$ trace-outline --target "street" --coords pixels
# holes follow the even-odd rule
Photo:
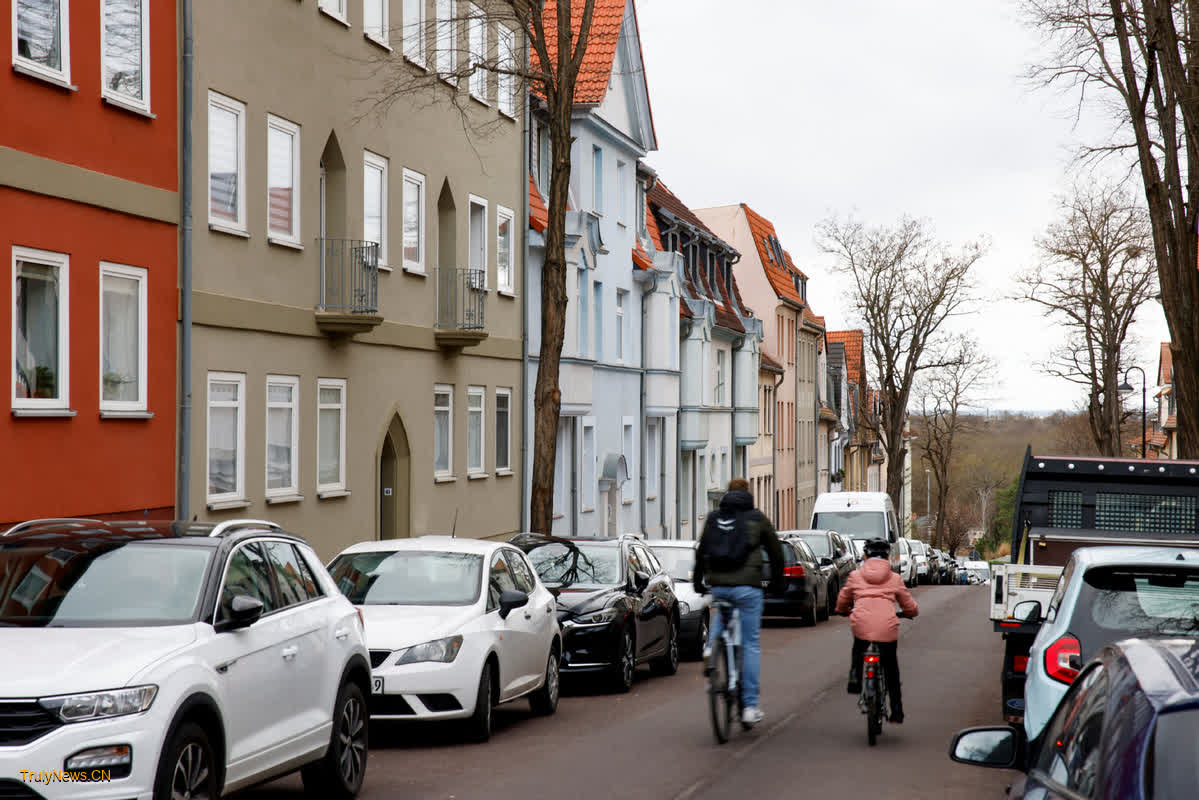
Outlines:
[[[987,587],[943,587],[917,588],[920,618],[902,622],[899,656],[903,680],[906,723],[886,726],[876,748],[867,747],[864,720],[844,687],[851,641],[847,619],[835,617],[810,629],[770,620],[763,631],[763,706],[768,719],[751,733],[736,730],[728,746],[715,745],[709,724],[700,664],[687,661],[673,678],[651,678],[645,669],[629,695],[593,693],[585,685],[567,689],[555,717],[534,718],[523,701],[496,711],[496,732],[488,745],[464,745],[453,726],[374,725],[363,800],[406,799],[537,798],[566,795],[575,800],[626,798],[829,797],[854,798],[1002,798],[1011,774],[953,764],[945,755],[951,735],[961,727],[997,722],[1001,641],[986,619]],[[290,776],[242,795],[257,800],[278,800],[301,796],[299,776]]]

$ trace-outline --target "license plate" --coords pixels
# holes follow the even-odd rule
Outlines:
[[[380,677],[372,677],[372,684],[371,688],[372,694],[384,694],[384,678]]]

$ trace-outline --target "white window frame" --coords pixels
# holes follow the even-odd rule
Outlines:
[[[473,194],[468,194],[468,238],[467,267],[474,270],[474,266],[469,262],[475,251],[471,221],[471,206],[480,206],[483,211],[483,225],[480,235],[483,248],[483,262],[482,267],[483,279],[481,288],[486,291],[489,287],[490,255],[488,244],[488,214],[489,207],[488,200]]]
[[[300,406],[300,384],[298,376],[267,375],[265,382],[266,394],[264,408],[264,478],[265,496],[270,497],[293,496],[298,494],[300,453],[299,428]],[[292,451],[290,485],[285,487],[273,489],[269,487],[269,449],[270,445],[269,430],[270,411],[275,408],[292,410],[290,438]],[[292,389],[292,401],[288,403],[273,403],[270,398],[270,389],[271,385],[285,385]]]
[[[592,287],[592,296],[591,301],[594,324],[594,339],[593,348],[595,361],[602,361],[604,357],[604,349],[603,300],[604,286],[602,281],[594,281]]]
[[[348,25],[347,12],[348,0],[318,0],[318,6],[319,10]]]
[[[207,397],[206,407],[205,488],[207,504],[213,504],[230,501],[239,501],[245,499],[245,446],[246,442],[245,423],[246,398],[245,394],[246,378],[245,373],[217,372],[209,371],[207,375],[206,391]],[[233,492],[218,494],[209,494],[207,488],[210,483],[211,467],[210,461],[212,429],[211,412],[214,407],[211,395],[212,382],[236,383],[238,387],[238,399],[235,406],[224,402],[219,407],[225,408],[235,407],[237,411],[237,462],[235,488]]]
[[[503,206],[496,205],[496,247],[497,287],[500,292],[514,293],[515,222],[515,216],[513,211]],[[504,221],[508,221],[508,260],[506,272],[506,280],[500,259],[501,226]]]
[[[422,68],[426,68],[426,17],[425,0],[404,0],[403,7],[403,57]]]
[[[495,411],[496,446],[495,451],[495,468],[497,475],[504,474],[511,474],[511,454],[512,448],[511,427],[512,413],[512,388],[498,388],[494,391],[496,396]],[[500,396],[507,399],[504,424],[506,432],[506,446],[502,463],[498,439],[501,426],[499,416],[500,405],[499,400]]]
[[[468,50],[470,59],[471,71],[468,82],[470,96],[483,104],[489,104],[487,95],[488,89],[488,73],[486,69],[479,69],[478,65],[486,63],[488,40],[487,32],[488,28],[486,16],[480,7],[473,3],[468,3],[469,7],[467,16],[468,40]],[[482,41],[476,43],[476,36]],[[480,46],[476,52],[476,44]]]
[[[150,27],[149,23],[150,7],[150,0],[139,0],[141,8],[141,56],[142,98],[139,99],[108,88],[104,73],[103,61],[106,53],[106,27],[104,23],[104,2],[101,3],[100,29],[101,33],[101,75],[102,97],[118,106],[127,106],[145,113],[150,113],[150,74],[151,70],[150,51]]]
[[[513,30],[502,24],[497,24],[497,45],[499,66],[502,71],[497,73],[497,105],[500,113],[512,119],[516,118],[516,82],[514,72],[516,68],[516,38]]]
[[[571,418],[559,416],[556,435],[555,465],[553,495],[553,518],[563,517],[569,509],[568,504],[569,465],[567,460],[567,456],[571,449]]]
[[[453,454],[454,428],[454,386],[446,384],[435,384],[433,388],[434,398],[434,421],[438,411],[446,411],[448,420],[447,437],[447,457],[446,462],[447,466],[445,470],[438,470],[437,465],[435,422],[434,423],[434,437],[433,458],[434,478],[447,478],[453,476],[454,464]],[[448,394],[449,402],[447,407],[437,406],[436,396],[439,392]]]
[[[593,157],[592,161],[593,207],[594,212],[600,215],[604,214],[604,184],[603,161],[603,150],[598,146],[593,145],[592,152]]]
[[[12,247],[12,276],[10,300],[11,328],[11,347],[9,377],[12,409],[69,409],[69,373],[70,369],[69,326],[70,318],[69,303],[70,287],[68,254],[17,246]],[[17,331],[16,292],[18,260],[55,268],[59,274],[59,299],[58,363],[59,372],[57,379],[59,398],[17,398],[16,393]]]
[[[231,228],[242,232],[246,231],[246,139],[245,134],[246,108],[245,104],[214,91],[210,90],[208,94],[208,126],[207,131],[209,138],[207,155],[208,219],[210,227],[227,229]],[[212,172],[211,109],[215,106],[236,115],[237,119],[237,155],[238,173],[236,185],[237,199],[237,219],[232,221],[212,216]]]
[[[318,378],[316,395],[317,409],[316,477],[318,493],[344,491],[347,485],[346,474],[347,457],[346,452],[347,383],[347,379],[331,378]],[[321,410],[334,408],[339,410],[339,481],[326,483],[320,483],[321,444]],[[337,404],[321,403],[321,389],[338,389],[340,398]]]
[[[635,419],[631,416],[624,416],[621,420],[621,445],[626,464],[627,475],[621,491],[622,504],[631,504],[635,498],[633,493],[637,462],[636,453],[637,443],[635,433]]]
[[[486,473],[486,387],[477,385],[469,385],[467,389],[466,425],[467,447],[467,477],[484,477]],[[471,430],[470,419],[476,413],[479,418],[479,460],[477,464],[471,464]],[[477,400],[478,404],[477,408],[472,407],[472,403]]]
[[[268,239],[279,240],[294,244],[301,243],[301,190],[301,131],[300,126],[283,118],[268,113],[267,120],[268,133],[267,172],[267,219]],[[284,232],[271,227],[270,216],[270,194],[269,167],[271,158],[269,142],[271,128],[292,137],[292,197],[292,230]]]
[[[99,317],[99,394],[101,411],[147,411],[148,354],[147,335],[148,312],[147,305],[147,269],[101,261],[100,266]],[[104,280],[106,276],[135,280],[138,284],[138,399],[133,401],[104,400]]]
[[[718,406],[724,404],[725,396],[725,384],[726,362],[725,351],[719,347],[715,347],[715,378],[713,404]]]
[[[365,208],[366,170],[370,168],[381,170],[380,202],[379,267],[386,270],[388,263],[388,219],[389,215],[388,200],[389,190],[388,159],[369,150],[363,150],[363,241],[372,241],[367,237]]]
[[[70,87],[70,38],[69,7],[71,0],[60,0],[59,10],[60,14],[60,29],[59,36],[62,65],[61,70],[54,70],[18,54],[19,37],[18,30],[18,0],[12,0],[12,51],[13,65],[18,71],[25,72],[63,86]]]
[[[594,512],[597,504],[597,448],[595,427],[595,417],[582,417],[579,431],[580,487],[580,508],[582,513]],[[587,451],[587,434],[591,433],[591,452],[589,457]]]
[[[615,360],[620,363],[625,362],[625,341],[626,337],[625,320],[625,306],[627,302],[628,292],[622,289],[617,289],[616,294],[615,310],[616,340]]]
[[[426,180],[423,174],[404,168],[402,172],[404,193],[409,184],[416,185],[419,196],[417,229],[419,242],[419,260],[414,262],[408,260],[405,247],[401,242],[403,269],[408,272],[418,274],[425,274],[426,250]],[[407,201],[402,195],[401,236],[406,226]]]
[[[622,225],[627,225],[628,215],[628,201],[626,197],[627,187],[627,176],[628,166],[626,162],[619,160],[617,162],[617,222]]]
[[[646,478],[646,486],[647,500],[656,500],[658,493],[659,452],[660,442],[658,441],[662,427],[660,417],[647,418],[646,437],[647,467]]]
[[[363,24],[364,36],[374,42],[390,50],[390,27],[389,12],[390,0],[363,0]],[[366,26],[366,6],[370,3],[377,3],[380,9],[380,19],[381,31],[373,31]]]
[[[456,0],[435,0],[435,44],[434,67],[441,78],[449,83],[456,85],[457,81],[456,71],[458,67],[457,56],[457,40],[458,26]]]

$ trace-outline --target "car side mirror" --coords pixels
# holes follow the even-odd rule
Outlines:
[[[499,614],[502,619],[506,619],[513,610],[527,605],[529,598],[526,592],[517,590],[509,589],[502,592],[499,599]]]
[[[215,627],[218,633],[236,630],[248,627],[254,624],[264,614],[264,604],[260,599],[243,594],[236,594],[230,602],[228,617],[219,621]]]
[[[649,587],[650,577],[648,574],[641,571],[634,572],[633,581],[633,587],[636,592],[643,592]]]
[[[949,756],[954,762],[994,768],[1014,768],[1018,762],[1024,745],[1023,730],[1007,726],[991,726],[966,729],[958,732],[954,737],[949,748]]]
[[[1028,600],[1018,603],[1013,610],[1013,618],[1026,623],[1038,623],[1042,621],[1042,609],[1040,601],[1034,600]]]
[[[832,558],[826,557],[822,557],[820,560],[820,566],[833,566],[835,562],[834,562]]]

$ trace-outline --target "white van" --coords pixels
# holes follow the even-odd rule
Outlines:
[[[829,492],[818,496],[814,504],[810,528],[835,531],[851,539],[863,541],[881,537],[893,545],[891,554],[892,568],[899,571],[899,548],[894,546],[901,537],[901,532],[890,496],[884,492]]]

